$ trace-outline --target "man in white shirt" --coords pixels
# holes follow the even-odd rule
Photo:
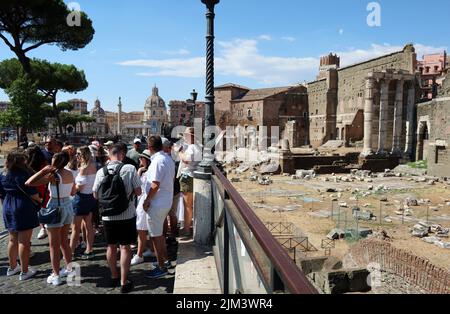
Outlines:
[[[147,179],[147,186],[145,187],[148,192],[146,200],[144,202],[143,207],[148,216],[148,230],[153,243],[159,266],[152,270],[149,275],[150,278],[162,278],[167,276],[170,265],[168,260],[165,237],[163,231],[165,221],[172,207],[173,195],[173,179],[175,175],[175,165],[171,157],[163,152],[163,146],[161,137],[157,136],[151,136],[148,142],[148,148],[152,154],[150,167],[146,173]]]
[[[200,147],[195,140],[195,129],[189,126],[184,133],[184,139],[188,147],[181,147],[179,151],[180,164],[177,176],[180,182],[181,191],[183,195],[185,211],[184,230],[183,235],[188,238],[192,238],[192,232],[191,230],[193,214],[193,203],[194,181],[194,173],[197,169],[202,159],[202,152]]]

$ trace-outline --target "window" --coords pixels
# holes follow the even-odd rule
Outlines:
[[[430,68],[428,65],[425,69],[425,73],[429,73],[430,72]]]
[[[435,72],[438,72],[439,70],[439,66],[435,66],[434,69]]]
[[[252,111],[253,110],[249,109],[247,111],[247,117],[250,118],[252,117]]]

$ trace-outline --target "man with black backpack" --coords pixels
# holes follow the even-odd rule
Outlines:
[[[107,259],[111,272],[111,287],[117,287],[121,284],[121,293],[129,293],[133,288],[133,283],[127,279],[132,257],[131,245],[136,243],[137,236],[136,223],[136,214],[135,203],[136,197],[142,195],[141,182],[137,174],[136,168],[131,165],[125,165],[123,162],[126,153],[121,144],[115,144],[110,151],[110,161],[108,165],[98,171],[96,177],[93,189],[94,195],[99,200],[99,210],[104,226],[105,236],[107,244]],[[117,266],[117,246],[120,245],[121,256],[120,261],[120,277]]]

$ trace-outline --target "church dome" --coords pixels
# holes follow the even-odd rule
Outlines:
[[[152,90],[152,95],[147,99],[145,104],[145,108],[165,108],[165,102],[159,95],[159,91],[157,87],[155,86]]]
[[[92,116],[101,116],[105,115],[105,111],[101,108],[101,104],[98,98],[95,102],[95,104],[94,108],[91,113]]]

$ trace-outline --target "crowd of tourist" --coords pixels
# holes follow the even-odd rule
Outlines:
[[[7,156],[4,169],[0,176],[0,198],[2,202],[4,224],[9,233],[8,253],[9,265],[6,276],[11,277],[17,275],[19,281],[30,280],[38,271],[30,266],[31,247],[33,231],[39,227],[37,238],[41,240],[48,238],[51,267],[46,281],[48,285],[60,286],[65,279],[76,274],[71,262],[77,259],[92,260],[95,255],[94,244],[105,243],[107,263],[111,273],[110,288],[120,287],[123,294],[133,290],[133,283],[128,277],[131,267],[145,262],[145,258],[152,257],[157,261],[149,264],[147,277],[151,279],[168,278],[175,273],[176,260],[170,260],[167,251],[167,241],[176,241],[177,237],[192,238],[193,196],[193,174],[201,159],[201,149],[195,138],[193,128],[187,128],[181,141],[176,144],[158,136],[152,136],[144,143],[139,139],[133,140],[133,147],[129,152],[126,143],[121,143],[93,141],[89,146],[76,147],[47,137],[43,148],[30,142],[27,149],[15,149]],[[61,254],[65,266],[61,268]]]

